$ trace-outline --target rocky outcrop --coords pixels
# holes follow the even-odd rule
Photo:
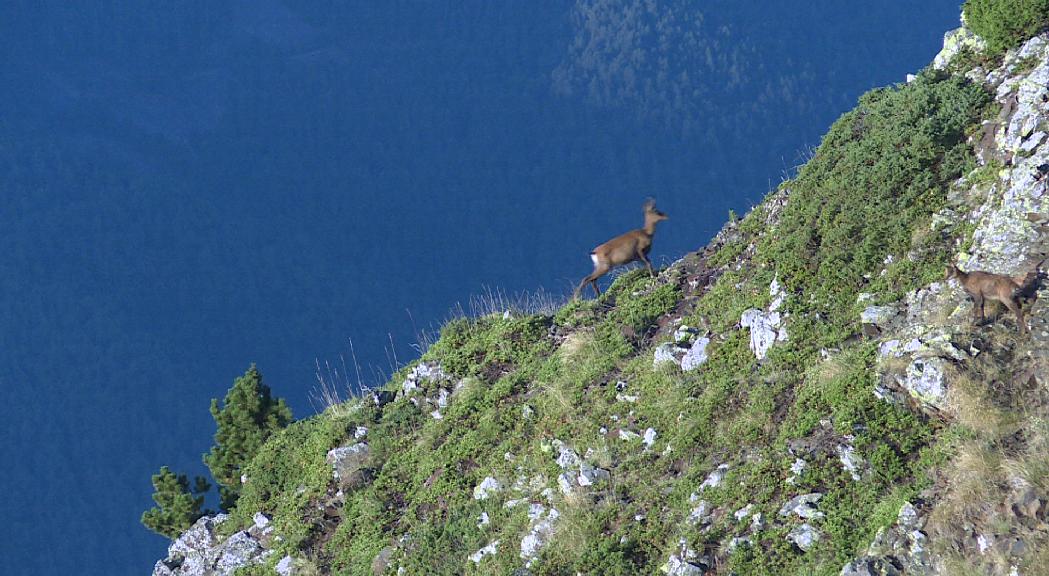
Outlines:
[[[754,308],[743,311],[739,326],[750,329],[750,348],[758,360],[762,360],[767,356],[768,351],[775,342],[782,342],[787,340],[788,334],[784,321],[785,317],[780,310],[785,300],[786,295],[777,281],[773,280],[769,290],[772,300],[767,311]]]
[[[268,521],[257,521],[251,530],[237,532],[224,539],[216,528],[228,518],[225,514],[201,517],[196,523],[169,546],[167,558],[157,562],[153,571],[153,576],[231,576],[237,569],[264,562],[273,552],[266,549],[260,540],[260,536],[267,535]]]

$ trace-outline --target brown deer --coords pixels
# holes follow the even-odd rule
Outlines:
[[[647,256],[650,250],[657,222],[668,219],[666,214],[656,209],[654,200],[648,199],[643,206],[644,214],[644,228],[636,229],[614,238],[596,247],[590,254],[594,267],[593,272],[584,278],[574,291],[573,299],[577,299],[580,292],[587,283],[591,284],[596,296],[601,295],[596,280],[616,266],[623,265],[638,260],[644,262],[653,278],[656,274]]]
[[[964,291],[973,298],[974,304],[973,315],[975,323],[986,319],[984,311],[984,304],[986,299],[994,300],[1000,302],[1016,315],[1019,330],[1022,335],[1027,332],[1020,300],[1021,295],[1038,279],[1040,262],[1033,270],[1022,276],[1017,277],[980,271],[963,272],[951,263],[947,268],[947,278],[957,278]]]

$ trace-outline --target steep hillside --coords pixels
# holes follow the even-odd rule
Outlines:
[[[592,574],[1049,574],[1049,458],[1049,307],[1036,270],[1047,247],[1049,143],[1049,44],[1042,35],[1000,56],[980,55],[981,41],[963,29],[950,34],[936,63],[904,84],[871,92],[834,124],[808,163],[743,218],[728,222],[709,245],[650,277],[641,268],[622,274],[599,299],[571,302],[550,314],[511,310],[449,322],[420,360],[400,371],[383,390],[336,405],[271,437],[243,472],[240,499],[228,516],[204,518],[178,540],[153,574],[270,574]],[[957,280],[944,280],[946,265],[1028,278],[1027,333],[988,302],[988,320],[974,323],[972,305]],[[688,226],[688,216],[675,214],[669,225]]]

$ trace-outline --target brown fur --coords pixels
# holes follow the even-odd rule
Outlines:
[[[654,200],[649,200],[644,205],[644,228],[633,230],[612,239],[596,247],[591,253],[595,259],[593,272],[584,278],[574,291],[573,299],[578,298],[580,292],[587,283],[591,284],[596,296],[600,295],[600,291],[597,285],[597,279],[604,275],[614,267],[638,260],[643,261],[652,276],[656,275],[648,256],[657,223],[669,217],[665,214],[656,209]]]
[[[957,278],[963,289],[974,300],[974,323],[985,320],[984,303],[988,299],[1000,302],[1016,315],[1019,330],[1021,334],[1026,333],[1027,329],[1020,301],[1020,293],[1038,278],[1037,266],[1029,273],[1021,277],[1014,277],[981,271],[963,272],[952,264],[947,267],[947,278]]]

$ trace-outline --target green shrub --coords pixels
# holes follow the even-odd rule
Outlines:
[[[173,539],[177,537],[204,514],[201,509],[204,499],[203,494],[211,488],[203,477],[196,477],[193,493],[190,492],[188,479],[185,474],[175,474],[165,465],[158,474],[152,476],[152,482],[155,491],[152,497],[157,506],[143,513],[141,521],[145,527],[157,533]]]
[[[759,253],[764,261],[775,267],[779,279],[796,298],[791,303],[794,312],[814,312],[819,315],[812,328],[816,346],[838,342],[854,330],[857,317],[853,310],[857,293],[867,289],[867,279],[881,270],[888,255],[905,255],[914,245],[914,230],[945,204],[948,184],[976,166],[966,139],[966,129],[978,121],[990,98],[986,91],[961,77],[939,78],[923,75],[910,84],[870,91],[861,98],[859,106],[836,121],[816,152],[794,180],[784,184],[791,192],[776,235],[767,235]],[[944,263],[931,251],[931,257],[920,263],[920,268],[939,268]],[[914,288],[923,281],[925,272],[917,270],[902,289]],[[794,318],[798,333],[807,337],[802,319]]]
[[[994,55],[1018,46],[1028,39],[1049,27],[1049,0],[967,0],[962,8],[968,27],[974,32],[986,40],[989,51]]]
[[[253,364],[242,377],[237,378],[224,399],[224,405],[220,407],[218,399],[212,399],[210,411],[217,424],[214,447],[203,457],[219,487],[222,506],[225,510],[231,509],[239,494],[241,483],[241,469],[247,464],[270,435],[288,425],[292,419],[291,412],[283,399],[272,397],[270,389],[262,381],[262,375]]]

